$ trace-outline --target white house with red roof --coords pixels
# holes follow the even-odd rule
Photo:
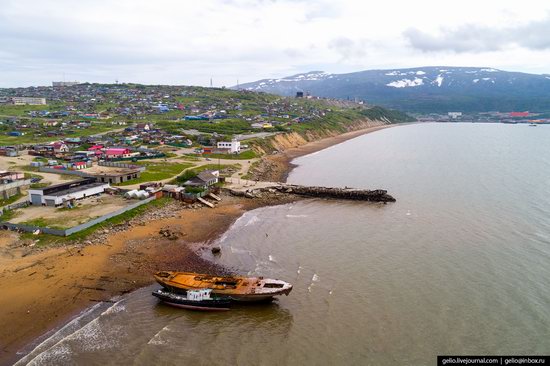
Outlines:
[[[105,150],[105,154],[106,158],[124,158],[131,157],[132,155],[131,151],[127,148],[109,148]]]
[[[50,144],[53,147],[54,153],[62,153],[69,152],[69,148],[65,143],[61,142],[54,142]]]

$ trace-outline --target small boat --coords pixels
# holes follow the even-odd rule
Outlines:
[[[230,310],[230,300],[225,298],[214,298],[210,296],[212,289],[204,289],[191,291],[187,291],[186,294],[178,294],[169,292],[162,289],[160,289],[153,292],[152,295],[158,298],[163,302],[169,305],[180,308],[205,311],[225,311]]]
[[[167,290],[175,293],[201,289],[211,289],[213,295],[222,296],[235,301],[267,301],[278,295],[288,295],[292,289],[292,285],[284,281],[273,279],[265,279],[262,277],[219,276],[186,272],[179,272],[164,271],[158,272],[154,275],[157,282]]]
[[[529,126],[535,127],[538,125],[535,123],[530,123]]]

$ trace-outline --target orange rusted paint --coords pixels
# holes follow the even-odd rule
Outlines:
[[[203,289],[207,288],[212,289],[212,293],[217,295],[226,296],[239,301],[258,301],[268,299],[281,294],[288,295],[292,289],[292,285],[284,281],[273,279],[265,279],[262,277],[219,276],[186,272],[179,272],[164,271],[158,272],[154,275],[157,282],[169,290],[180,291]]]

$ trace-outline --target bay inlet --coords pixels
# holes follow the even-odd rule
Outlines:
[[[279,278],[294,283],[293,293],[269,305],[238,306],[227,314],[209,314],[179,311],[159,304],[150,294],[154,286],[138,290],[112,304],[96,305],[47,340],[20,363],[41,364],[168,364],[357,365],[434,364],[438,354],[545,354],[550,350],[550,313],[547,309],[550,293],[547,285],[550,268],[550,125],[532,129],[525,125],[463,124],[417,124],[377,131],[295,160],[296,168],[289,174],[288,183],[308,185],[387,189],[398,201],[390,204],[312,200],[253,210],[240,217],[216,244],[222,247],[222,255],[211,260],[245,274]]]

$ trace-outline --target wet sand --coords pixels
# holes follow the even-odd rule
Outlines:
[[[0,364],[10,364],[19,358],[16,353],[29,347],[49,330],[61,325],[87,307],[98,301],[109,301],[113,298],[153,283],[152,273],[158,270],[184,270],[200,272],[220,273],[228,271],[203,259],[196,253],[197,249],[208,245],[222,234],[246,211],[269,205],[281,204],[297,200],[296,196],[285,196],[277,198],[249,199],[225,195],[221,203],[214,209],[187,209],[182,207],[175,217],[144,222],[133,223],[127,231],[110,233],[104,243],[84,246],[67,246],[60,248],[52,248],[39,252],[11,251],[5,249],[18,237],[15,233],[0,231],[0,293]],[[383,125],[354,131],[287,149],[281,153],[264,157],[262,164],[268,164],[267,174],[256,178],[268,181],[284,181],[293,167],[292,159],[315,152],[365,134],[393,126]],[[178,240],[170,240],[159,234],[159,230],[167,228],[178,235]]]
[[[108,234],[106,243],[83,246],[68,246],[60,248],[53,248],[35,253],[11,253],[3,249],[0,259],[2,270],[0,274],[0,364],[10,364],[18,358],[16,354],[46,332],[62,324],[85,308],[98,301],[108,301],[113,298],[154,282],[152,275],[156,270],[183,270],[215,273],[228,272],[199,257],[194,250],[209,244],[227,230],[232,223],[246,211],[263,206],[288,202],[296,199],[288,197],[277,199],[250,199],[224,196],[222,202],[215,208],[188,209],[183,208],[172,218],[133,223],[127,231]],[[17,233],[1,231],[0,243],[4,247],[17,238]],[[158,233],[162,229],[167,229],[179,238],[171,240]]]

